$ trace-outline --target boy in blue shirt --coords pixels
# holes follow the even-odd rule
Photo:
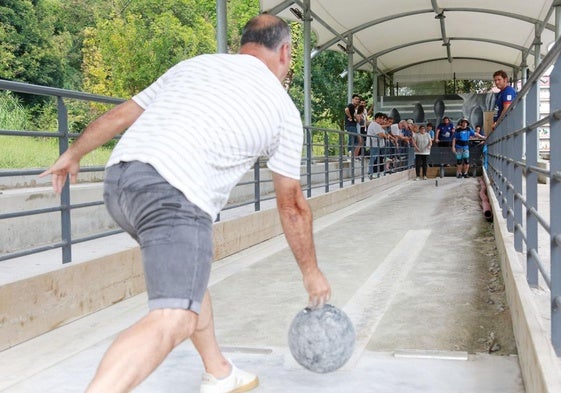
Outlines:
[[[452,151],[455,153],[457,162],[457,178],[469,178],[469,142],[470,138],[477,136],[482,139],[486,137],[472,130],[469,126],[469,121],[466,119],[461,119],[455,131],[452,141]]]

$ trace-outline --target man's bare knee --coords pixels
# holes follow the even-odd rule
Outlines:
[[[170,344],[174,347],[189,338],[193,333],[197,325],[198,315],[193,311],[181,309],[157,309],[159,310],[154,310],[149,313],[149,318],[153,319],[162,335],[162,339],[166,339],[170,340]]]

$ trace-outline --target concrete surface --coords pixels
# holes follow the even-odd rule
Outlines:
[[[255,392],[481,392],[522,393],[524,389],[508,318],[508,308],[497,309],[501,294],[483,294],[481,288],[497,277],[490,277],[489,266],[497,257],[488,238],[489,225],[483,218],[479,208],[476,179],[443,178],[437,188],[434,181],[409,181],[315,220],[315,237],[320,263],[332,285],[333,293],[331,303],[343,308],[354,322],[357,333],[357,344],[351,360],[340,370],[330,374],[315,374],[304,370],[293,361],[287,349],[287,330],[292,318],[307,303],[300,276],[283,236],[279,236],[216,262],[213,266],[210,287],[214,302],[217,335],[227,355],[241,367],[258,373],[262,384]],[[145,295],[138,295],[0,353],[0,392],[81,392],[91,377],[103,353],[116,335],[146,312]],[[196,392],[200,383],[201,363],[190,343],[184,343],[171,354],[157,371],[134,391],[143,392]],[[490,355],[486,339],[491,330],[502,347],[502,356]]]

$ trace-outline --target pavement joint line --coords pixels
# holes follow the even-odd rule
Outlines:
[[[273,353],[273,349],[269,348],[244,347],[242,346],[221,346],[220,348],[222,352],[227,353],[238,353],[251,354],[268,355]]]
[[[378,325],[399,289],[399,284],[409,273],[429,236],[432,230],[409,230],[373,273],[355,293],[343,308],[353,323],[356,335],[355,348],[352,356],[343,368],[348,369],[355,366],[373,335]]]
[[[450,360],[458,360],[465,361],[469,360],[469,356],[468,352],[462,351],[455,351],[433,350],[398,350],[394,352],[394,357],[399,358],[427,359]]]

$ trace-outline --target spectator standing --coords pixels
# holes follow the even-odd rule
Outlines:
[[[453,124],[450,120],[450,118],[446,116],[439,125],[436,130],[435,141],[438,146],[451,146],[455,129]]]
[[[469,128],[469,121],[466,119],[461,119],[455,132],[454,138],[452,142],[452,152],[456,155],[457,169],[457,178],[469,178],[469,141],[472,137],[476,136],[482,139],[486,138],[482,135]]]
[[[488,163],[488,147],[484,140],[481,143],[480,141],[480,145],[483,144],[482,148],[483,160],[483,166],[486,170],[487,169]],[[479,135],[485,136],[485,134],[483,130],[481,125],[476,125],[475,128],[475,132],[481,134]]]
[[[498,121],[504,116],[505,112],[512,103],[516,96],[516,90],[511,86],[509,84],[508,76],[504,70],[498,70],[493,75],[493,79],[496,86],[500,91],[495,95],[495,100],[493,120],[492,130],[494,130]]]
[[[364,140],[366,136],[366,122],[367,116],[366,109],[363,99],[357,108],[356,118],[357,120],[357,127],[359,131],[358,140],[357,146],[355,148],[354,155],[357,160],[361,155],[361,151],[364,144]]]
[[[353,93],[352,99],[345,109],[345,129],[348,133],[348,141],[347,150],[349,159],[352,159],[354,149],[358,143],[358,136],[357,123],[356,112],[360,99],[359,95]]]
[[[432,146],[432,141],[429,134],[426,132],[426,128],[423,124],[419,128],[419,132],[414,133],[412,137],[412,143],[415,150],[415,162],[416,180],[421,180],[421,174],[422,172],[422,177],[425,181],[427,178],[428,162],[428,157],[430,154],[430,150]]]
[[[379,112],[374,115],[374,120],[369,125],[367,131],[367,145],[369,148],[370,160],[369,158],[368,175],[371,180],[375,171],[374,168],[376,165],[376,172],[379,172],[379,163],[381,163],[385,154],[386,141],[390,138],[389,134],[385,132],[384,127],[387,121],[387,116],[383,113]]]
[[[434,142],[435,137],[435,133],[433,124],[430,122],[429,121],[426,125],[426,131],[429,135],[432,141]]]

